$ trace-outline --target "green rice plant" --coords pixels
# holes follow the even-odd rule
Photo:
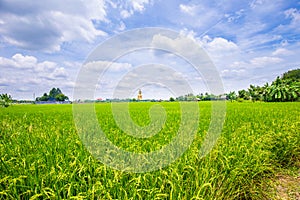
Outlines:
[[[267,199],[271,197],[266,187],[273,187],[267,182],[278,170],[292,166],[300,157],[300,142],[299,134],[300,108],[299,103],[249,103],[227,102],[226,118],[221,136],[210,153],[204,157],[199,157],[199,150],[209,126],[211,115],[211,102],[199,102],[200,117],[198,131],[191,146],[183,155],[169,166],[153,172],[137,173],[122,172],[111,168],[103,164],[92,155],[82,143],[74,123],[71,105],[14,105],[4,109],[0,109],[0,199]],[[150,122],[149,109],[154,105],[158,104],[164,108],[167,117],[163,127],[156,135],[148,138],[134,138],[119,128],[114,119],[110,103],[95,104],[96,115],[102,129],[113,144],[127,151],[144,153],[159,149],[168,144],[176,134],[180,123],[180,107],[178,102],[146,103],[129,103],[129,110],[132,120],[140,126],[147,126]]]

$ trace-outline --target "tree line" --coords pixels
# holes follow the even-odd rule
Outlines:
[[[257,101],[274,102],[283,102],[296,101],[300,101],[300,69],[294,69],[296,70],[291,70],[285,73],[280,77],[279,76],[270,84],[266,83],[262,86],[250,85],[247,90],[240,90],[237,95],[235,92],[231,92],[226,96],[228,100],[236,100],[240,101],[247,100]]]
[[[188,94],[176,98],[177,101],[192,101],[196,100],[200,101],[221,100],[225,99],[232,101],[239,101],[250,100],[254,101],[277,102],[300,101],[300,69],[294,69],[296,70],[291,70],[285,73],[280,77],[279,76],[270,84],[266,83],[264,86],[260,86],[250,85],[247,90],[243,89],[238,91],[239,92],[232,91],[228,93],[220,95],[209,94],[207,93],[204,94],[202,93],[198,95]],[[171,97],[169,101],[174,101],[175,99]]]
[[[266,83],[262,86],[250,85],[248,89],[239,90],[236,94],[235,90],[226,94],[217,95],[205,93],[205,94],[202,93],[198,95],[188,94],[180,96],[175,99],[171,96],[170,101],[205,101],[227,99],[225,100],[235,101],[235,100],[239,101],[250,100],[254,101],[277,102],[300,101],[300,69],[294,69],[296,70],[291,70],[285,73],[280,77],[279,76],[270,84]],[[65,101],[70,99],[65,95],[62,92],[59,88],[52,88],[49,92],[49,94],[45,93],[40,97],[38,97],[34,100],[39,101]],[[0,94],[0,107],[8,107],[13,101],[11,95],[5,94]]]

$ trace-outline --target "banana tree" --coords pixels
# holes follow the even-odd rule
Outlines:
[[[0,106],[4,107],[8,107],[12,102],[12,98],[11,95],[5,94],[0,94]]]
[[[228,94],[227,95],[227,99],[231,101],[232,103],[235,99],[236,101],[237,96],[235,92],[236,91],[233,91]]]
[[[262,100],[264,91],[263,92],[263,88],[258,86],[250,85],[250,88],[248,88],[248,91],[253,102],[254,101]]]

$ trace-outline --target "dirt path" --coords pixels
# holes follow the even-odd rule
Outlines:
[[[275,179],[276,181],[276,197],[277,199],[288,200],[300,200],[300,170],[298,176],[295,177],[290,175],[277,175]]]

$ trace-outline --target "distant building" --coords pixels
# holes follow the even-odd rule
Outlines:
[[[142,100],[142,94],[141,90],[139,90],[137,98],[138,100]]]

